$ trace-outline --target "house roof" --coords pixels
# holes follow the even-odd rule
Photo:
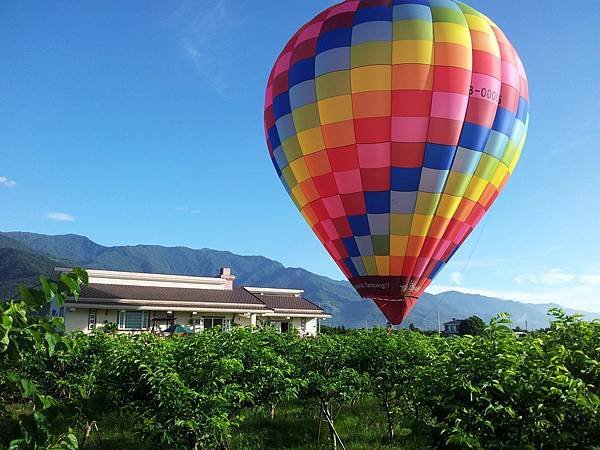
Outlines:
[[[270,309],[272,309],[276,312],[284,312],[298,310],[314,311],[316,312],[323,311],[320,307],[306,299],[300,296],[288,295],[267,295],[253,294],[258,298]]]
[[[455,320],[457,319],[450,321],[444,323],[444,325],[460,325],[462,321],[463,320]]]
[[[252,293],[242,287],[237,287],[228,290],[203,288],[199,289],[161,286],[151,286],[93,283],[82,287],[79,300],[75,303],[73,298],[68,300],[71,305],[93,305],[97,307],[104,305],[111,307],[132,307],[181,308],[207,310],[217,310],[221,309],[262,311],[266,313],[289,314],[307,313],[312,314],[325,314],[320,307],[299,295],[285,294],[272,295]]]
[[[180,288],[156,286],[120,285],[112,284],[92,284],[82,287],[80,297],[83,299],[88,299],[117,300],[122,299],[135,300],[183,302],[190,303],[206,303],[256,305],[265,307],[263,303],[253,295],[244,289],[236,288],[231,290],[211,289]]]

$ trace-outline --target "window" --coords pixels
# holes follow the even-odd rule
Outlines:
[[[304,334],[306,331],[306,318],[301,318],[301,330]]]
[[[203,317],[203,328],[208,329],[213,328],[218,326],[222,328],[222,330],[229,330],[231,327],[231,319],[220,317]]]
[[[279,332],[284,333],[288,332],[289,330],[293,329],[291,322],[287,322],[287,321],[283,322],[277,321],[274,321],[270,322],[270,325],[276,328]]]
[[[203,324],[204,322],[202,318],[197,318],[196,316],[192,316],[192,318],[190,322],[192,326],[192,330],[195,332],[203,330],[204,326]]]
[[[148,311],[119,311],[118,328],[120,329],[139,330],[148,328]]]
[[[96,328],[96,318],[97,310],[93,308],[90,308],[88,314],[88,330],[92,330]]]

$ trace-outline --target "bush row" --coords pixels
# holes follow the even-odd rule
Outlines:
[[[600,322],[584,322],[556,311],[552,329],[519,339],[497,318],[479,336],[448,339],[404,330],[390,332],[380,329],[302,339],[292,334],[282,335],[272,330],[256,331],[238,328],[228,332],[211,331],[166,339],[150,335],[134,337],[97,333],[72,335],[72,346],[51,355],[33,352],[22,366],[23,376],[33,380],[40,390],[72,408],[81,426],[92,423],[105,410],[122,407],[139,417],[139,430],[145,437],[172,446],[195,448],[224,448],[249,409],[261,406],[274,411],[278,403],[301,398],[309,407],[316,408],[329,428],[332,442],[343,443],[334,425],[338,407],[368,395],[375,397],[388,423],[388,440],[392,440],[399,423],[429,437],[436,446],[464,448],[561,448],[593,446],[600,443],[600,406],[598,381],[600,377]]]
[[[387,424],[387,441],[394,442],[396,430],[416,432],[437,447],[456,448],[589,448],[600,445],[600,321],[587,322],[554,309],[551,329],[518,338],[508,327],[508,316],[497,317],[477,336],[448,338],[407,330],[392,331],[377,329],[302,339],[292,334],[236,328],[227,333],[217,330],[165,339],[150,334],[133,337],[103,333],[63,335],[61,319],[46,319],[38,315],[50,300],[60,304],[69,296],[77,296],[79,285],[88,279],[84,271],[76,270],[53,281],[41,277],[41,289],[22,289],[20,299],[0,304],[0,447],[69,449],[85,446],[93,425],[108,411],[119,409],[137,419],[137,430],[146,442],[156,442],[176,448],[227,448],[233,434],[253,409],[261,408],[276,415],[277,405],[289,401],[301,402],[328,425],[332,445],[344,446],[335,424],[341,407],[367,396],[374,399]]]

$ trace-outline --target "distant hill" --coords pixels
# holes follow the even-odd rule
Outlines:
[[[39,273],[48,273],[55,264],[71,264],[88,268],[186,275],[216,275],[221,267],[231,267],[238,285],[248,285],[304,289],[307,297],[316,302],[333,314],[332,325],[343,325],[347,327],[359,327],[385,324],[385,319],[371,301],[361,299],[348,282],[335,280],[312,273],[304,269],[285,267],[280,263],[261,256],[242,256],[230,252],[207,249],[192,249],[185,247],[166,247],[151,245],[123,246],[106,247],[98,244],[83,236],[75,235],[54,236],[22,232],[0,233],[0,292],[14,285],[15,280],[34,281]],[[524,327],[526,320],[529,329],[546,327],[548,323],[547,310],[554,305],[528,304],[454,292],[446,292],[436,295],[424,294],[405,321],[406,326],[411,323],[421,329],[436,329],[438,311],[442,321],[476,315],[487,321],[493,316],[501,312],[510,312],[515,324]],[[600,316],[596,314],[588,314],[590,318]]]
[[[0,234],[0,298],[4,299],[14,296],[18,291],[18,286],[23,285],[31,286],[37,284],[40,274],[50,274],[56,263],[52,259],[29,249],[21,243]]]

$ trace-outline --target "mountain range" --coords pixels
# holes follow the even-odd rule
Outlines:
[[[262,256],[244,256],[225,251],[151,245],[121,246],[108,247],[96,243],[84,236],[76,235],[48,235],[24,232],[0,232],[0,298],[6,298],[14,294],[18,285],[34,285],[40,274],[50,274],[54,266],[78,266],[89,269],[100,269],[184,275],[207,276],[216,275],[221,267],[231,267],[237,285],[261,286],[304,289],[306,297],[319,304],[334,316],[329,323],[334,326],[359,327],[385,324],[385,318],[371,301],[361,299],[347,281],[339,281],[315,274],[301,268],[286,267],[280,263]],[[421,329],[436,329],[438,312],[442,322],[453,319],[476,315],[487,321],[497,313],[510,312],[514,325],[531,329],[548,327],[547,311],[556,304],[530,304],[450,291],[434,295],[425,293],[405,320],[404,326],[411,324]],[[582,312],[589,319],[600,318],[600,314]],[[581,312],[565,308],[568,313]]]

